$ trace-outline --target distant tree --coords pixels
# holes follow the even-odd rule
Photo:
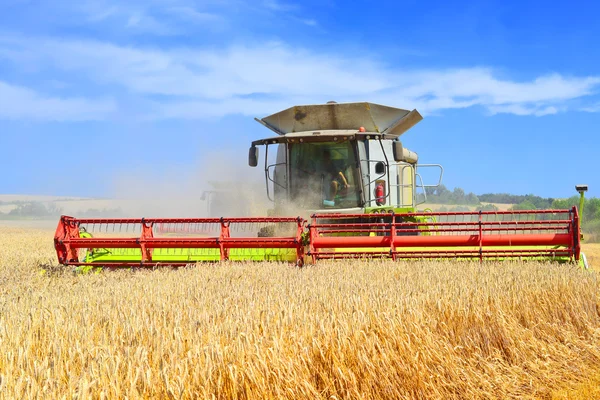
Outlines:
[[[17,205],[18,206],[9,212],[9,215],[17,216],[22,217],[43,217],[49,215],[48,210],[44,204],[39,202],[22,202]]]
[[[466,197],[466,204],[475,205],[480,204],[480,200],[479,199],[475,194],[471,192]]]
[[[591,198],[586,200],[584,207],[584,219],[595,220],[600,220],[600,198]]]
[[[455,204],[465,204],[465,193],[463,189],[461,188],[456,187],[453,191],[451,197],[451,202]]]
[[[473,193],[465,194],[465,191],[459,187],[454,188],[451,192],[445,185],[441,185],[436,188],[427,188],[426,191],[428,201],[432,203],[445,204],[453,204],[476,205],[480,204],[479,198]]]
[[[7,214],[13,217],[39,218],[46,217],[56,216],[61,214],[62,210],[60,207],[58,207],[53,203],[47,206],[41,202],[34,201],[30,202],[18,202],[16,207]]]
[[[551,208],[556,209],[565,209],[571,207],[571,206],[569,203],[569,199],[554,199],[554,200],[552,203]]]
[[[535,209],[546,209],[550,208],[552,203],[554,199],[550,198],[544,198],[531,194],[524,196],[523,200],[520,202],[526,201],[530,202],[532,204],[537,208]]]
[[[576,195],[565,199],[545,198],[531,194],[525,195],[513,195],[505,193],[494,194],[492,193],[487,193],[478,196],[480,201],[485,202],[507,204],[514,204],[512,210],[525,210],[546,209],[550,208],[555,209],[568,209],[574,206],[579,206],[580,197]],[[600,240],[600,198],[586,198],[583,211],[581,217],[582,229],[586,234],[586,240]],[[488,205],[477,209],[487,210]]]
[[[485,193],[478,196],[480,200],[480,201],[485,202],[495,203],[510,204],[510,201],[508,201],[508,194],[499,194]]]
[[[439,197],[446,197],[450,195],[451,193],[451,191],[446,188],[445,185],[442,184],[435,188],[435,195]]]
[[[527,201],[533,204],[538,209],[545,209],[550,208],[554,199],[552,198],[544,198],[532,194],[524,195],[513,195],[504,193],[498,194],[483,194],[479,196],[480,201],[504,204],[518,204]]]
[[[485,204],[487,205],[482,205],[476,208],[476,211],[497,211],[499,210],[497,206],[493,204]]]
[[[554,199],[552,203],[551,204],[551,208],[560,209],[564,209],[579,205],[579,196],[571,196],[571,197],[564,199]]]
[[[51,204],[47,206],[47,209],[48,215],[55,216],[61,215],[63,213],[63,209],[55,204],[56,203],[51,203]]]

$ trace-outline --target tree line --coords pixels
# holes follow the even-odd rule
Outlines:
[[[483,203],[513,204],[512,210],[564,209],[579,205],[579,196],[576,195],[566,199],[544,198],[531,194],[526,195],[496,194],[489,193],[478,195],[467,193],[461,188],[448,189],[443,184],[438,187],[426,189],[428,203],[449,205],[446,207],[442,207],[440,211],[469,211],[474,205],[476,210],[489,211],[499,210],[494,204],[485,204]],[[42,202],[33,201],[13,203],[17,206],[5,214],[0,211],[0,219],[44,219],[57,217],[61,215],[63,210],[53,203],[46,204]],[[600,240],[600,198],[586,198],[581,219],[584,232],[591,234],[593,238]],[[81,217],[108,217],[123,216],[123,211],[119,208],[113,209],[90,209],[77,214]]]
[[[496,194],[492,193],[477,195],[471,192],[467,193],[461,188],[457,187],[450,191],[444,184],[436,188],[426,188],[427,201],[431,203],[440,204],[467,205],[479,205],[483,203],[514,204],[516,205],[523,204],[523,207],[536,207],[530,209],[547,209],[551,207],[555,199],[551,198],[545,198],[531,194],[525,195],[514,195],[506,193],[500,193]]]
[[[464,211],[468,210],[467,205],[472,206],[476,206],[476,210],[491,211],[499,209],[492,204],[484,204],[482,203],[512,204],[511,210],[529,210],[562,209],[570,208],[573,206],[579,206],[580,197],[575,195],[566,199],[545,198],[531,194],[523,195],[516,195],[505,193],[487,193],[479,195],[472,193],[466,193],[462,188],[455,188],[451,191],[442,184],[438,188],[426,188],[427,202],[437,204],[446,204],[456,206],[451,208],[443,207],[440,211]],[[581,217],[583,230],[587,233],[600,240],[600,198],[586,198]]]
[[[8,203],[3,204],[15,205],[15,207],[9,211],[4,213],[0,211],[0,219],[44,219],[58,217],[63,213],[63,209],[52,202],[47,204],[37,201],[23,202]],[[97,217],[122,216],[123,212],[120,208],[110,209],[94,209],[92,208],[78,213],[78,217]]]

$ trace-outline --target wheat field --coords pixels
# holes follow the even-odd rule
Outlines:
[[[600,395],[600,309],[598,272],[582,271],[570,265],[531,263],[411,262],[330,262],[299,269],[278,263],[205,265],[176,270],[128,271],[76,274],[67,269],[42,267],[55,262],[51,231],[0,227],[0,398],[238,398],[321,398],[392,399],[592,398]]]

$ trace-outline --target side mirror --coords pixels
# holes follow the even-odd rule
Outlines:
[[[381,162],[377,162],[375,166],[375,173],[381,175],[383,175],[384,174],[386,170],[385,165],[384,163],[380,161]]]
[[[259,155],[258,148],[255,146],[251,146],[249,150],[249,154],[248,163],[250,167],[256,167],[258,164],[258,159]]]
[[[394,160],[397,162],[406,162],[411,164],[415,164],[418,160],[418,155],[414,152],[407,149],[402,146],[402,142],[398,141],[392,142]]]

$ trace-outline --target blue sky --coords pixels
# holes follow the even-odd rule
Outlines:
[[[404,145],[419,153],[421,162],[445,165],[445,185],[479,193],[490,192],[532,193],[550,197],[565,197],[574,194],[574,184],[589,183],[591,195],[600,196],[598,129],[600,125],[600,24],[596,24],[600,6],[590,2],[577,2],[577,6],[546,2],[484,1],[465,3],[403,1],[389,2],[288,1],[278,0],[254,1],[135,0],[124,3],[111,0],[51,1],[1,0],[0,13],[0,169],[4,171],[0,193],[105,196],[115,195],[115,182],[125,176],[151,188],[155,182],[185,175],[195,179],[219,178],[228,173],[222,166],[208,169],[216,162],[244,168],[249,142],[270,134],[253,120],[296,104],[354,101],[368,101],[421,111],[426,119],[403,137]],[[260,168],[242,173],[260,177]]]

